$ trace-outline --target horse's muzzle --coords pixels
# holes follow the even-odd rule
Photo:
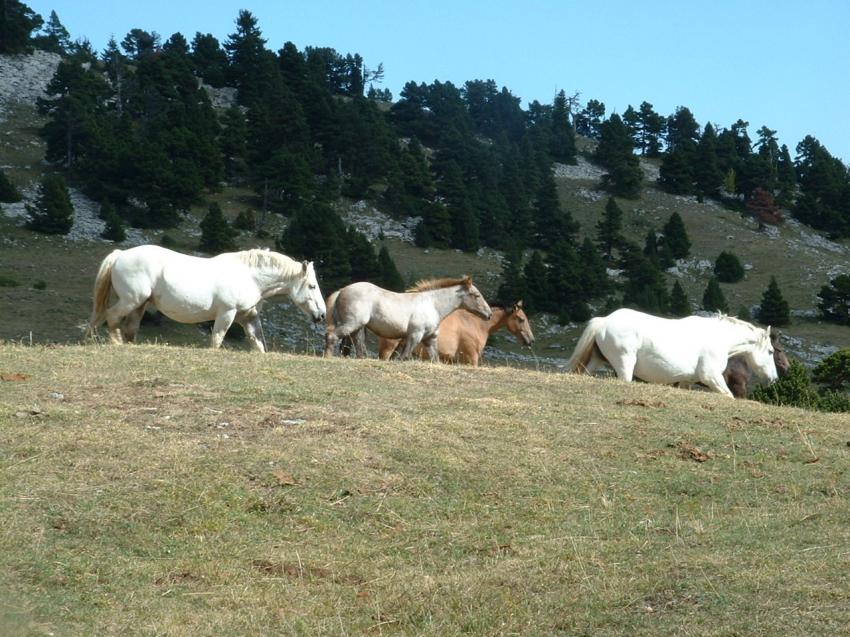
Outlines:
[[[326,316],[324,312],[320,314],[314,314],[312,318],[314,323],[320,323],[324,321]]]

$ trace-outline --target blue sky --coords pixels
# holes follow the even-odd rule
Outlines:
[[[749,121],[751,138],[763,124],[778,131],[779,140],[792,150],[807,133],[815,136],[832,154],[850,163],[850,36],[850,2],[843,0],[589,1],[526,1],[402,0],[312,1],[268,0],[147,0],[142,3],[118,2],[95,3],[82,0],[27,0],[27,4],[46,19],[53,9],[74,38],[85,36],[101,51],[112,33],[119,42],[132,27],[158,32],[164,39],[179,30],[190,42],[196,31],[210,32],[223,42],[235,29],[234,21],[241,7],[254,12],[269,48],[276,51],[288,40],[299,46],[329,46],[341,53],[360,53],[370,68],[384,62],[385,84],[396,98],[405,82],[450,81],[460,86],[469,79],[493,79],[527,103],[535,99],[549,104],[558,90],[581,93],[582,104],[592,97],[605,103],[609,114],[648,100],[660,114],[669,115],[680,105],[689,107],[702,126],[708,121],[725,128],[740,118]]]

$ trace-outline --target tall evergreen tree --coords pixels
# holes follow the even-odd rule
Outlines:
[[[656,314],[666,314],[669,309],[670,300],[663,274],[655,262],[643,255],[639,247],[633,244],[624,245],[624,267],[627,280],[624,290],[623,305]]]
[[[552,110],[551,139],[550,152],[554,161],[569,164],[577,164],[576,156],[575,133],[569,119],[565,92],[561,90],[555,97]]]
[[[605,256],[611,261],[614,249],[623,243],[622,226],[623,212],[613,197],[609,197],[602,217],[596,226],[597,236],[597,243]]]
[[[615,113],[600,126],[600,139],[595,156],[598,162],[607,168],[608,172],[603,178],[603,184],[608,191],[617,196],[625,198],[634,199],[640,196],[643,174],[637,158],[633,153],[632,140],[625,125],[619,115]]]
[[[517,301],[526,297],[525,283],[523,278],[522,261],[523,257],[521,249],[516,246],[506,251],[502,265],[501,282],[497,292],[497,298],[499,302],[506,305]]]
[[[346,241],[346,227],[336,212],[326,202],[314,201],[296,211],[278,241],[277,248],[296,259],[307,259],[315,261],[321,289],[333,290],[338,289],[351,282],[351,266]]]
[[[219,40],[209,33],[203,34],[197,31],[191,43],[192,51],[190,56],[194,69],[194,73],[206,83],[214,87],[222,87],[226,85],[229,65],[227,54],[221,46]]]
[[[702,309],[711,312],[721,312],[728,315],[729,309],[728,304],[716,277],[712,277],[709,282],[703,295],[702,304]]]
[[[605,261],[597,248],[589,238],[585,237],[579,249],[578,254],[580,265],[580,278],[582,298],[587,299],[603,298],[611,292],[612,286],[608,276]]]
[[[666,119],[661,115],[655,112],[652,104],[645,101],[640,104],[640,145],[642,153],[648,157],[656,157],[660,156],[662,146],[661,141],[664,135],[666,128]]]
[[[39,29],[43,23],[43,18],[24,3],[17,0],[3,0],[0,12],[0,54],[13,54],[25,51],[30,43],[30,36],[32,32]]]
[[[696,150],[693,168],[693,176],[699,197],[717,197],[723,182],[724,175],[717,158],[717,137],[714,129],[709,122],[705,127]]]
[[[763,324],[780,327],[790,324],[790,310],[788,302],[784,299],[782,295],[775,277],[771,277],[769,285],[763,294],[757,316],[758,320]]]
[[[404,281],[399,271],[386,246],[382,246],[378,254],[379,275],[378,284],[379,286],[392,291],[400,292],[405,289]]]
[[[658,183],[665,191],[673,194],[688,195],[694,193],[694,170],[691,161],[692,154],[678,148],[673,148],[665,154],[660,167]]]
[[[66,55],[70,50],[72,45],[70,34],[61,22],[55,10],[52,10],[48,19],[43,28],[43,32],[34,38],[33,42],[38,48],[61,55]]]
[[[831,280],[829,284],[823,286],[818,294],[819,300],[818,307],[824,320],[842,325],[850,325],[850,275],[843,274]]]
[[[578,224],[569,212],[562,209],[558,198],[557,189],[553,175],[549,172],[542,177],[541,186],[533,207],[535,235],[534,245],[545,250],[550,250],[561,240],[573,241],[579,228]]]
[[[676,317],[683,317],[691,315],[691,305],[683,288],[678,280],[675,281],[670,294],[670,313]]]
[[[689,254],[691,243],[687,234],[684,223],[680,215],[676,212],[673,212],[663,228],[664,239],[671,251],[673,258],[678,259],[686,258]]]
[[[35,205],[28,204],[26,208],[29,218],[27,225],[29,229],[46,234],[67,234],[73,226],[74,211],[65,179],[61,174],[47,174],[42,178],[39,188],[39,192]]]
[[[669,150],[680,150],[689,152],[695,148],[700,137],[700,128],[691,111],[687,107],[681,106],[676,109],[675,113],[668,118],[666,127],[667,133],[667,142]]]
[[[523,280],[525,292],[524,303],[527,310],[531,312],[539,312],[546,311],[551,306],[546,265],[540,252],[535,250],[523,269]]]

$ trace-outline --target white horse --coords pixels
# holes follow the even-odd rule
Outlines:
[[[405,361],[420,342],[426,347],[431,361],[438,361],[437,340],[440,323],[449,314],[459,308],[464,308],[487,320],[491,318],[492,310],[472,282],[470,276],[459,279],[435,279],[420,282],[404,293],[396,293],[365,282],[351,284],[332,294],[327,301],[331,310],[328,316],[325,355],[330,357],[334,354],[338,340],[347,336],[352,336],[358,357],[366,357],[365,328],[382,337],[405,340],[399,357]]]
[[[753,369],[772,382],[778,378],[770,335],[770,328],[762,329],[744,321],[723,315],[711,317],[692,316],[675,320],[661,318],[629,309],[620,309],[607,316],[591,319],[577,344],[574,352],[567,365],[568,371],[591,374],[602,364],[607,362],[621,379],[631,381],[633,377],[647,382],[664,384],[700,382],[713,390],[733,398],[723,376],[729,357],[741,355]]]
[[[279,253],[258,249],[222,254],[209,258],[194,257],[153,245],[144,245],[125,250],[115,250],[102,261],[95,280],[93,310],[88,326],[88,334],[94,334],[99,326],[106,320],[112,342],[134,341],[146,304],[151,304],[169,318],[182,323],[195,323],[215,320],[210,342],[213,348],[220,347],[225,334],[233,322],[241,324],[256,350],[264,352],[262,328],[258,314],[262,302],[270,297],[287,294],[296,305],[316,322],[324,320],[326,307],[318,285],[312,262],[299,262]],[[110,306],[110,301],[116,297],[116,302]]]

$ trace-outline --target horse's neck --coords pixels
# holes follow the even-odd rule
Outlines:
[[[463,299],[456,294],[456,285],[455,286],[422,292],[421,294],[429,295],[432,299],[434,307],[438,314],[441,320],[460,307]]]
[[[271,268],[251,268],[251,274],[259,289],[264,293],[270,290],[275,290],[275,294],[288,293],[292,288],[297,280],[297,277],[284,277],[279,270]]]
[[[722,327],[727,339],[728,356],[732,357],[752,350],[754,345],[759,342],[759,335],[753,330],[743,325],[739,325],[730,323],[725,323]]]
[[[505,326],[509,317],[509,313],[503,308],[491,308],[492,312],[491,318],[487,321],[480,319],[486,326],[488,335],[492,334]]]

